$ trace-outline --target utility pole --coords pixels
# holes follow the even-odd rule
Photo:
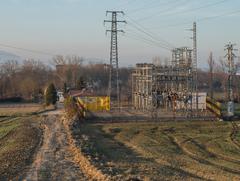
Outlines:
[[[108,95],[111,99],[112,93],[112,91],[114,86],[116,87],[117,97],[117,105],[120,112],[120,97],[119,78],[119,68],[118,49],[118,35],[117,37],[118,32],[124,32],[123,30],[119,30],[118,27],[118,23],[126,23],[126,21],[119,21],[117,18],[118,14],[120,14],[124,15],[124,12],[122,11],[106,11],[106,16],[110,13],[112,16],[112,20],[104,20],[104,23],[111,23],[111,28],[110,30],[106,30],[106,33],[111,32],[111,41],[110,58],[109,77],[108,91]]]
[[[228,112],[228,117],[230,117],[234,116],[234,106],[233,89],[233,78],[235,74],[235,69],[234,58],[236,57],[234,53],[232,52],[236,50],[237,49],[234,49],[235,44],[232,44],[230,43],[225,46],[226,48],[227,53],[225,57],[227,57],[228,65]]]

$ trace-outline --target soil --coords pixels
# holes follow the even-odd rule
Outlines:
[[[109,123],[108,121],[103,123],[96,123],[88,122],[82,123],[64,118],[62,109],[45,113],[38,117],[28,117],[22,118],[16,127],[0,139],[0,180],[20,180],[33,181],[38,180],[42,181],[55,180],[59,181],[72,180],[77,180],[81,181],[90,180],[99,180],[103,181],[114,180],[180,180],[239,180],[240,176],[239,165],[239,126],[238,121],[236,124],[216,122],[175,122],[151,123],[147,122],[137,123],[124,123]]]
[[[41,148],[37,152],[35,159],[33,163],[27,172],[25,179],[30,181],[37,180],[45,180],[43,181],[52,180],[77,180],[81,181],[87,180],[83,173],[77,164],[75,163],[73,158],[74,156],[69,149],[69,141],[67,135],[68,134],[59,111],[54,113],[48,113],[45,118],[42,122],[44,129],[43,139]]]
[[[26,167],[31,164],[33,157],[34,153],[37,149],[38,146],[40,142],[41,135],[41,131],[37,126],[32,123],[33,119],[32,117],[30,120],[21,119],[19,125],[16,129],[11,130],[7,135],[0,139],[0,154],[1,152],[0,159],[0,180],[9,180],[18,178],[19,173],[23,172]],[[14,120],[12,121],[16,121],[18,120]]]

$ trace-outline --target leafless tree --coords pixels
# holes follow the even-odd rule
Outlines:
[[[53,62],[56,67],[56,75],[58,78],[61,85],[62,85],[65,83],[67,83],[68,87],[76,87],[76,85],[78,80],[81,76],[81,70],[84,60],[83,58],[75,55],[71,55],[65,56],[59,55],[53,58]]]
[[[210,56],[208,60],[209,69],[209,73],[210,77],[209,75],[209,81],[210,93],[210,97],[213,98],[213,79],[214,71],[215,61],[214,61],[212,52],[211,51]]]

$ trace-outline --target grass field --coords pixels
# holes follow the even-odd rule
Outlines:
[[[240,128],[234,129],[232,123],[228,122],[186,122],[143,123],[105,124],[84,124],[74,131],[75,137],[82,149],[84,153],[90,157],[96,166],[114,178],[120,178],[124,180],[129,177],[139,177],[143,180],[235,180],[240,180]],[[235,125],[239,125],[238,121]]]
[[[27,117],[16,117],[0,118],[0,180],[7,180],[16,179],[15,177],[25,169],[31,162],[32,157],[35,150],[39,143],[41,135],[41,131],[37,128],[38,122],[39,117],[35,116],[31,116]]]
[[[54,110],[55,108],[54,106],[44,107],[39,104],[0,104],[0,180],[22,180],[22,178],[17,178],[18,175],[24,176],[24,169],[31,164],[34,154],[42,138],[42,132],[40,124],[40,120],[43,118],[37,113]]]
[[[43,105],[39,104],[0,104],[0,120],[1,122],[1,117],[7,117],[12,116],[10,117],[25,116],[30,116],[37,113],[45,111],[50,111],[55,109],[55,107],[53,106],[44,107]]]
[[[0,116],[19,116],[31,114],[42,110],[44,108],[40,105],[36,105],[32,106],[31,105],[25,106],[17,105],[15,106],[10,104],[8,108],[8,106],[1,107],[0,105]]]

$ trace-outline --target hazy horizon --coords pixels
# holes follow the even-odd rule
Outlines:
[[[119,60],[121,66],[132,66],[139,62],[151,62],[153,57],[159,56],[163,58],[171,58],[171,52],[158,46],[166,45],[163,39],[175,47],[180,47],[185,46],[192,47],[191,32],[186,29],[192,29],[192,23],[196,20],[198,29],[198,48],[199,64],[201,68],[207,67],[207,59],[211,50],[216,60],[225,55],[224,46],[229,42],[238,44],[235,48],[239,49],[240,45],[239,34],[240,25],[236,23],[239,19],[240,15],[240,1],[234,0],[214,0],[210,1],[184,0],[170,0],[166,1],[160,0],[141,1],[131,0],[114,1],[106,0],[101,1],[93,0],[53,0],[49,1],[45,0],[9,0],[0,3],[1,32],[0,37],[1,41],[0,46],[0,50],[9,52],[23,58],[32,58],[41,60],[47,62],[51,60],[54,55],[69,55],[74,54],[85,58],[88,60],[102,60],[103,63],[109,63],[110,36],[105,36],[105,31],[109,26],[104,27],[103,21],[112,17],[105,17],[105,10],[121,10],[125,12],[126,16],[119,16],[119,19],[128,21],[128,25],[119,25],[126,32],[125,35],[119,34]],[[150,37],[134,28],[131,24],[135,22],[145,31],[158,38],[158,43],[153,43],[149,42]],[[21,50],[6,47],[5,45],[26,49],[35,50],[42,53]]]

